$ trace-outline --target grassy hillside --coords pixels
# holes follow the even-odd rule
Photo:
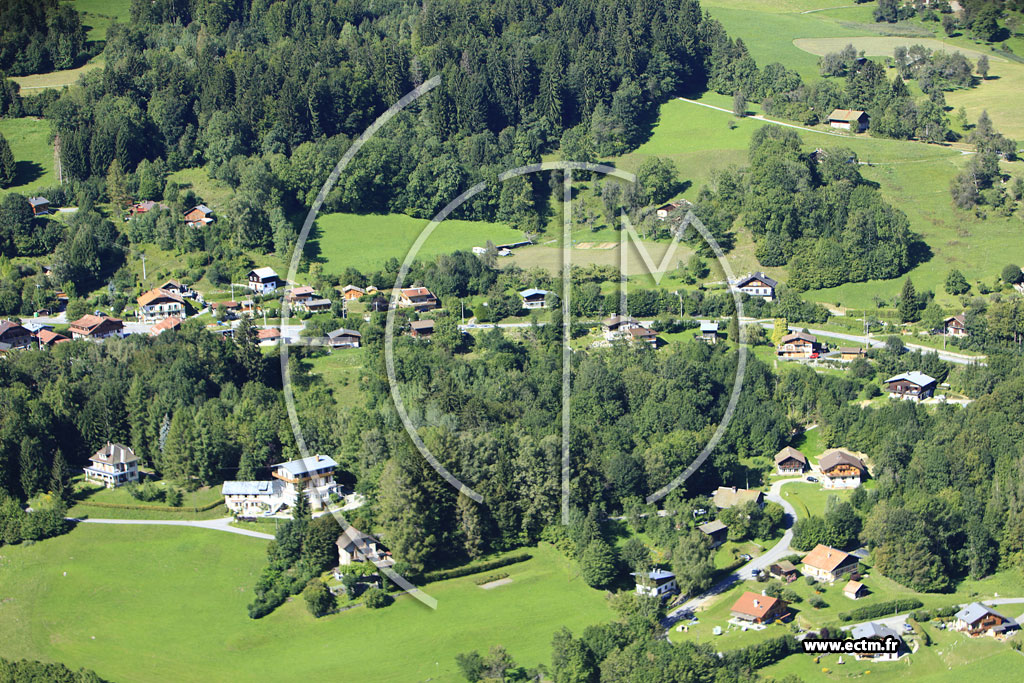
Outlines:
[[[50,126],[46,120],[29,117],[12,119],[8,118],[0,118],[0,133],[7,139],[16,162],[16,177],[11,187],[0,190],[0,195],[11,190],[28,196],[35,188],[55,184],[53,147],[49,144]]]
[[[601,592],[589,589],[564,558],[547,545],[531,551],[535,559],[506,568],[513,582],[492,590],[481,590],[470,577],[432,584],[426,590],[439,601],[436,612],[405,596],[381,611],[361,608],[316,620],[307,611],[301,599],[291,601],[269,616],[253,622],[245,613],[256,578],[265,562],[266,541],[207,530],[166,527],[125,527],[81,525],[69,535],[28,546],[4,547],[0,568],[0,657],[59,660],[73,667],[86,666],[113,680],[192,681],[299,680],[309,678],[370,679],[381,681],[457,680],[454,654],[502,643],[519,664],[533,666],[550,660],[551,633],[564,624],[575,630],[612,618]]]

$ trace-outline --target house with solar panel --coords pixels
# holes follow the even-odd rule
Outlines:
[[[282,506],[283,502],[282,496],[283,482],[276,480],[270,481],[225,481],[222,487],[222,493],[227,508],[234,515],[241,517],[251,517],[274,513]]]

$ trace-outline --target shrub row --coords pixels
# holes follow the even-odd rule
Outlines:
[[[722,657],[726,663],[736,665],[753,670],[760,669],[775,663],[800,650],[800,645],[793,636],[787,634],[763,642],[758,644],[735,650],[725,652]]]
[[[81,501],[78,505],[90,507],[144,511],[171,512],[178,513],[196,513],[208,511],[224,504],[224,499],[219,499],[211,503],[202,506],[186,507],[159,506],[153,505],[138,505],[111,503],[99,501]]]
[[[491,574],[475,579],[476,585],[484,585],[493,581],[497,581],[503,579],[508,578],[509,574],[506,572],[500,572],[502,573]]]
[[[920,608],[924,605],[919,599],[909,598],[867,605],[838,615],[840,620],[844,622],[855,621],[864,621],[883,616],[892,615],[902,612]]]
[[[422,574],[422,580],[427,583],[462,577],[511,565],[531,559],[531,555],[527,553],[516,554],[502,558],[476,564],[470,564],[450,569],[438,570]]]

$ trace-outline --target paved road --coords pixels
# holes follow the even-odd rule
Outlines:
[[[123,519],[107,519],[89,518],[85,519],[67,518],[75,522],[122,525],[151,525],[184,526],[209,529],[221,531],[268,540],[274,540],[274,535],[231,526],[232,518],[225,518],[210,520],[145,520]]]
[[[906,347],[910,349],[925,352],[937,352],[939,358],[945,361],[965,365],[973,363],[984,364],[985,356],[972,356],[949,351],[939,350],[916,344],[904,342]],[[831,337],[853,342],[871,347],[884,347],[886,342],[882,339],[832,331],[807,328],[811,334]],[[760,324],[767,329],[773,329],[774,325],[772,322],[761,322]],[[900,337],[900,335],[886,335]]]
[[[794,552],[790,545],[793,534],[792,530],[797,518],[795,508],[780,495],[781,487],[789,483],[805,481],[803,477],[797,477],[775,481],[766,496],[767,500],[777,503],[782,506],[786,514],[786,531],[778,542],[759,556],[720,580],[704,593],[689,599],[671,610],[663,623],[667,630],[673,627],[683,612],[692,612],[711,598],[722,593],[738,582],[753,579],[753,569],[763,570],[783,557]]]
[[[903,614],[882,618],[841,627],[844,630],[848,630],[860,625],[870,623],[876,623],[885,625],[901,633],[903,632],[903,625],[911,614],[909,612]],[[1003,605],[1024,604],[1024,598],[1020,597],[1014,598],[997,598],[980,601],[985,605],[993,607]],[[963,607],[968,603],[962,603],[958,606]]]

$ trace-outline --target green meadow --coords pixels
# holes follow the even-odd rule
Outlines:
[[[0,656],[60,661],[74,668],[84,666],[111,680],[194,681],[230,680],[241,681],[323,679],[397,681],[457,680],[455,654],[502,643],[519,665],[533,666],[550,661],[552,632],[564,625],[575,631],[613,618],[601,592],[588,588],[567,560],[546,544],[529,551],[534,559],[505,568],[513,582],[487,591],[477,587],[472,576],[431,584],[424,589],[439,602],[435,611],[404,595],[382,610],[360,608],[314,620],[301,599],[293,599],[262,620],[249,620],[245,609],[265,560],[266,541],[209,530],[168,527],[81,525],[70,534],[35,544],[3,548],[0,558]]]
[[[402,262],[430,221],[399,214],[358,214],[334,213],[318,215],[315,228],[306,244],[307,256],[324,261],[325,271],[339,273],[350,266],[366,273],[381,268],[388,259],[395,258]],[[524,237],[520,231],[498,223],[449,219],[439,224],[424,243],[417,258],[428,259],[437,255],[484,245],[490,240],[497,244],[521,241]]]
[[[35,188],[56,184],[53,148],[49,141],[50,126],[47,121],[31,117],[22,118],[0,118],[0,133],[7,139],[16,163],[16,176],[11,187],[0,189],[0,195],[9,192],[16,192],[29,196]]]

